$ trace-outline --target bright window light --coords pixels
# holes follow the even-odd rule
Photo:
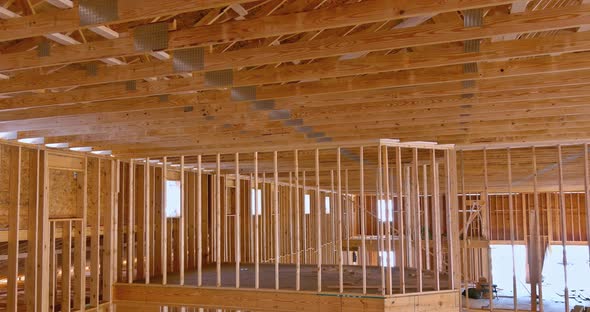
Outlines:
[[[306,214],[310,214],[311,208],[311,199],[310,194],[305,194],[304,197],[304,213]]]
[[[388,263],[390,267],[394,267],[395,265],[395,253],[394,251],[390,251],[389,253],[386,251],[380,251],[379,254],[379,265],[382,266],[388,267]]]
[[[389,222],[393,221],[393,200],[391,199],[388,200],[380,199],[378,201],[378,220],[380,221]]]
[[[44,144],[44,138],[42,137],[38,137],[36,138],[26,138],[18,139],[17,141],[21,143],[30,144]]]
[[[67,148],[69,147],[69,143],[49,143],[45,145],[47,146],[45,147],[54,148]]]
[[[71,147],[70,149],[71,151],[82,152],[88,152],[92,151],[92,147]]]
[[[326,214],[330,214],[331,209],[330,202],[330,196],[325,196],[325,212]]]
[[[166,195],[165,212],[167,218],[176,218],[181,216],[180,198],[181,196],[180,181],[170,180],[166,180]]]
[[[251,204],[250,206],[251,210],[251,214],[252,216],[257,215],[261,215],[262,213],[262,194],[261,189],[256,189],[252,188],[251,191]],[[258,202],[256,204],[256,194],[258,198]]]

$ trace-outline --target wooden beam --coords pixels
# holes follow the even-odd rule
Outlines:
[[[566,298],[564,306],[566,311],[570,311],[568,282],[567,265],[567,253],[566,249],[567,241],[566,214],[566,207],[563,180],[563,172],[562,145],[557,145],[558,171],[559,195],[560,226],[561,230],[562,251],[563,259],[562,261],[563,265],[564,289],[564,298]]]
[[[458,10],[510,3],[510,0],[473,0],[468,3],[455,0],[442,4],[426,3],[417,4],[409,1],[401,5],[397,2],[395,7],[391,0],[369,0],[362,4],[358,3],[345,4],[334,8],[324,8],[285,15],[272,15],[250,20],[234,21],[218,24],[204,25],[169,33],[168,49],[177,49],[192,46],[201,46],[297,33],[369,23]],[[134,49],[134,37],[128,37],[77,45],[54,47],[50,55],[42,58],[37,56],[37,51],[21,52],[5,54],[0,63],[0,70],[13,70],[88,61],[104,58],[140,54],[144,52]],[[409,39],[415,36],[403,29],[390,31],[393,35],[397,34],[398,40],[405,38],[406,46],[412,46],[416,40]],[[566,20],[575,23],[571,26],[578,26],[589,23],[584,17],[584,5],[577,11],[578,15]],[[552,24],[551,17],[544,16],[543,28],[551,29],[555,27],[567,28],[566,23]],[[432,28],[430,25],[415,27],[414,33],[422,33]],[[523,31],[531,31],[528,23],[516,21]],[[478,36],[489,36],[489,31],[484,32],[480,31]],[[420,38],[420,45],[424,45],[424,39]],[[282,49],[283,45],[270,47]],[[10,63],[19,60],[18,64]],[[275,27],[264,26],[271,24]],[[4,39],[0,34],[0,40]],[[441,40],[445,40],[441,34]],[[315,41],[303,43],[309,44]]]
[[[18,311],[18,284],[19,272],[18,267],[19,241],[20,211],[21,189],[21,158],[22,152],[21,147],[11,147],[9,154],[9,204],[8,214],[9,228],[8,253],[8,271],[7,277],[8,281],[7,288],[7,311],[14,312]]]
[[[96,24],[82,25],[80,22],[79,9],[76,7],[57,11],[50,11],[22,17],[0,23],[0,41],[7,41],[43,35],[48,33],[71,32],[85,27],[100,26],[100,24]],[[118,18],[106,23],[122,23],[137,20],[141,20],[179,14],[183,13],[220,7],[236,3],[243,3],[254,2],[254,0],[210,0],[170,1],[163,3],[153,0],[144,1],[140,4],[131,0],[118,1],[117,12]]]
[[[40,170],[42,170],[40,160],[40,149],[32,151],[30,155],[29,167],[31,171],[29,182],[29,201],[28,214],[27,237],[27,253],[26,266],[25,293],[29,294],[26,299],[27,311],[37,312],[41,310],[38,304],[37,292],[40,285],[38,284],[40,272],[38,270],[39,262],[39,255],[41,251],[42,240],[39,236],[39,217],[40,213],[39,192],[39,180],[42,176]]]
[[[508,42],[482,43],[480,52],[464,53],[462,48],[453,47],[439,48],[431,48],[410,52],[382,55],[371,55],[360,59],[341,61],[330,59],[322,59],[309,64],[292,65],[276,68],[264,68],[247,71],[233,70],[234,86],[242,86],[315,79],[407,69],[413,69],[453,65],[472,62],[491,61],[500,61],[497,66],[493,63],[479,63],[481,72],[487,74],[508,75],[511,71],[528,69],[535,70],[535,66],[505,66],[503,61],[510,58],[540,56],[548,54],[585,51],[590,49],[590,33],[572,33],[549,38],[534,38]],[[42,89],[66,88],[143,79],[153,77],[175,75],[171,61],[157,63],[133,64],[123,67],[99,67],[96,76],[88,76],[86,70],[76,70],[60,71],[43,75],[31,73],[11,77],[10,81],[0,81],[0,93],[9,93]],[[529,60],[537,66],[549,62],[557,61],[561,64],[567,63],[569,68],[578,68],[588,57],[584,55],[567,54],[556,56],[547,56]],[[208,66],[206,70],[221,70],[241,67],[239,54],[228,59],[224,53],[206,55],[216,67]],[[312,56],[320,58],[325,54],[332,54],[333,47],[327,46]],[[297,51],[287,54],[280,54],[283,62],[300,57]],[[202,81],[203,72],[194,72],[192,77],[185,80],[196,82]],[[144,83],[138,82],[137,92],[142,91]],[[514,60],[525,65],[526,60]],[[501,66],[502,71],[492,69]],[[118,89],[125,89],[120,85]]]

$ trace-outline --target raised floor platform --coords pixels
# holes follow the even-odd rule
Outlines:
[[[185,311],[198,310],[198,308],[211,309],[250,311],[282,311],[325,312],[329,311],[342,312],[405,312],[409,311],[418,312],[456,312],[460,311],[458,291],[447,291],[419,293],[388,296],[317,293],[304,291],[297,292],[284,290],[211,288],[200,288],[189,286],[125,284],[116,284],[114,288],[114,301],[118,312],[152,312],[161,311],[161,307],[186,307]]]
[[[343,284],[345,293],[362,294],[362,267],[358,265],[343,266]],[[338,292],[339,286],[339,273],[337,265],[322,265],[322,292]],[[313,264],[300,266],[300,289],[304,291],[317,291],[317,267]],[[279,289],[284,290],[296,290],[296,266],[292,264],[279,264]],[[381,273],[381,268],[376,266],[367,266],[367,294],[382,294]],[[275,273],[274,264],[260,264],[260,289],[274,289]],[[246,263],[240,265],[240,288],[255,288],[255,273],[254,264]],[[235,263],[224,263],[221,267],[221,287],[235,288]],[[203,265],[202,280],[202,285],[206,287],[215,287],[217,277],[215,264]],[[416,270],[412,268],[405,268],[405,275],[406,293],[417,292],[417,283],[418,279]],[[432,291],[436,289],[435,285],[434,272],[428,271],[423,271],[423,291]],[[392,275],[393,294],[402,293],[400,283],[400,268],[394,267]],[[197,286],[197,270],[185,271],[185,285]],[[168,273],[167,280],[168,285],[179,285],[179,273]],[[449,290],[448,275],[440,273],[440,290]],[[161,284],[161,277],[151,277],[151,284]]]
[[[283,264],[279,265],[280,290],[274,290],[274,264],[260,264],[260,289],[254,289],[254,264],[244,264],[240,266],[240,289],[235,289],[235,264],[229,263],[221,265],[221,288],[216,288],[216,265],[203,266],[203,287],[196,287],[197,279],[197,271],[185,271],[185,286],[179,286],[179,275],[175,273],[168,273],[168,285],[160,285],[161,281],[159,277],[152,278],[150,286],[143,284],[139,281],[133,284],[117,284],[114,289],[115,302],[118,311],[159,311],[162,306],[169,307],[171,312],[176,311],[190,312],[199,308],[235,311],[363,311],[372,312],[383,311],[398,312],[405,311],[424,312],[428,311],[447,312],[459,312],[459,291],[445,290],[448,286],[448,277],[441,273],[441,291],[434,292],[434,274],[430,272],[423,272],[423,293],[416,293],[417,274],[415,269],[406,268],[406,294],[401,294],[399,279],[399,269],[395,268],[393,274],[394,295],[383,297],[381,287],[381,267],[367,267],[367,294],[362,294],[362,268],[358,266],[345,266],[343,271],[344,293],[338,293],[338,267],[333,265],[323,265],[322,270],[322,292],[317,293],[317,273],[315,265],[302,265],[300,270],[301,278],[301,291],[295,291],[296,267],[291,264]],[[173,309],[185,306],[187,309]]]

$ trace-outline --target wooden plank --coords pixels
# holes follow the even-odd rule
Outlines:
[[[129,285],[117,284],[114,289],[118,302],[133,302],[137,304],[152,303],[175,305],[184,305],[214,307],[222,309],[243,309],[259,311],[269,311],[276,310],[277,302],[282,302],[281,311],[335,311],[350,312],[354,311],[367,312],[385,311],[385,298],[378,296],[345,297],[337,296],[319,296],[315,293],[308,292],[255,290],[249,289],[236,289],[204,288],[173,286],[147,285]],[[446,304],[448,301],[436,298]],[[400,298],[396,298],[392,301],[403,300]],[[408,311],[401,309],[393,311]],[[453,292],[451,296],[457,296]],[[427,304],[426,299],[423,305]],[[452,310],[443,310],[447,312]]]
[[[274,168],[273,173],[274,177],[273,192],[273,200],[274,228],[274,245],[275,279],[275,289],[278,290],[279,288],[279,276],[280,254],[281,254],[280,247],[279,235],[280,231],[279,216],[279,182],[278,159],[278,152],[274,150],[273,155],[273,164]]]
[[[72,259],[71,255],[72,245],[72,221],[64,221],[62,224],[62,261],[61,298],[61,311],[66,312],[71,311],[71,287]]]
[[[80,22],[79,9],[76,7],[68,9],[55,11],[49,11],[7,20],[0,23],[0,41],[6,41],[44,35],[48,33],[69,32],[75,31],[81,28],[99,26],[103,24],[94,24],[82,25]],[[137,20],[141,20],[171,15],[220,7],[232,4],[237,4],[251,2],[254,0],[193,0],[187,1],[183,0],[171,1],[164,3],[153,0],[149,0],[145,1],[140,4],[136,2],[128,0],[118,1],[118,18],[112,21],[105,22],[114,24]]]
[[[255,85],[365,74],[373,74],[382,72],[446,66],[487,60],[492,63],[480,63],[482,78],[509,76],[519,73],[530,74],[541,72],[580,69],[587,69],[587,52],[575,53],[567,53],[587,50],[590,39],[590,33],[584,34],[565,34],[552,38],[536,38],[514,41],[510,43],[482,43],[481,52],[464,52],[462,48],[455,47],[420,50],[401,54],[377,55],[347,61],[320,60],[310,64],[300,64],[286,68],[267,68],[255,69],[246,72],[234,70],[234,86]],[[174,75],[172,60],[159,63],[131,64],[124,67],[100,67],[96,76],[88,76],[85,70],[63,72],[59,71],[41,75],[31,73],[0,82],[0,92],[7,93],[26,91],[47,88],[66,88],[145,79],[156,76]],[[202,73],[193,72],[193,79],[183,79],[182,83],[171,81],[153,82],[149,83],[138,82],[136,94],[148,91],[147,86],[169,89],[179,92],[182,87],[193,90],[204,87]],[[70,91],[78,95],[78,100],[90,100],[90,94],[101,93],[111,99],[116,91],[121,93],[121,89],[113,85],[88,89],[95,91],[87,93]],[[226,61],[211,61],[218,67],[207,67],[207,71],[237,68],[241,64],[234,64],[233,58],[229,60],[222,54],[210,54],[207,59],[222,58]],[[47,94],[27,97],[20,97],[31,103],[35,99],[50,99]],[[558,56],[539,56],[539,51],[550,53],[566,53]],[[293,53],[283,55],[283,61],[288,61],[298,55]],[[509,58],[538,56],[530,59],[505,61]],[[317,53],[316,57],[320,57],[331,47],[325,47],[323,51]],[[12,102],[2,100],[2,107]],[[104,96],[98,98],[95,94],[95,99],[104,100]],[[526,64],[537,64],[537,66],[526,66]],[[550,66],[558,63],[562,66]],[[531,50],[530,46],[539,48]],[[472,75],[473,79],[480,77]],[[13,102],[16,107],[19,102]],[[19,104],[24,106],[24,101]]]
[[[161,253],[160,255],[161,259],[162,281],[162,285],[166,285],[167,283],[168,261],[167,263],[168,254],[167,250],[168,245],[167,228],[166,203],[166,194],[167,168],[168,164],[167,161],[167,157],[164,157],[162,161],[162,174],[161,181],[162,179],[161,194],[161,205],[162,209],[160,222],[161,222]]]
[[[197,167],[197,286],[202,286],[202,262],[203,244],[202,235],[203,231],[202,208],[203,201],[202,196],[202,156],[198,154]]]
[[[185,282],[185,265],[186,253],[185,244],[186,232],[185,225],[186,215],[187,209],[185,201],[186,188],[185,175],[185,160],[184,156],[180,156],[180,204],[179,233],[178,237],[179,241],[179,256],[178,260],[174,260],[179,262],[179,267],[180,271],[179,276],[179,280],[181,287]]]
[[[567,241],[566,214],[566,209],[563,178],[563,171],[562,148],[561,144],[557,146],[558,162],[559,204],[560,215],[561,231],[561,235],[563,259],[562,263],[563,263],[564,291],[564,298],[567,298],[564,305],[566,311],[570,311],[568,282],[567,265],[567,253],[566,249]]]
[[[117,224],[116,220],[117,200],[117,187],[118,174],[116,161],[111,160],[107,162],[109,170],[108,180],[105,180],[105,185],[108,185],[108,201],[105,205],[105,210],[102,215],[104,228],[103,241],[103,257],[102,261],[103,275],[102,282],[103,280],[103,301],[110,302],[113,296],[112,288],[115,278],[117,269],[116,266],[116,238],[117,240],[116,232]]]
[[[315,226],[316,232],[316,247],[317,265],[316,263],[317,271],[317,291],[322,292],[322,222],[322,213],[320,195],[320,165],[319,149],[315,148],[315,198],[316,222]]]
[[[301,266],[301,220],[301,205],[300,201],[301,195],[305,196],[304,185],[303,186],[303,190],[300,191],[299,178],[299,152],[296,148],[293,152],[293,156],[295,172],[294,171],[295,179],[295,222],[296,258],[296,266],[295,289],[297,291],[299,291],[301,286],[300,266]],[[303,214],[303,218],[305,217]]]
[[[416,229],[416,241],[417,239],[416,248],[417,274],[416,273],[417,283],[417,288],[418,292],[423,292],[423,276],[422,243],[422,239],[421,235],[422,227],[420,217],[421,212],[420,212],[419,187],[418,156],[418,149],[413,147],[412,152],[412,184],[413,210],[415,211]]]
[[[589,253],[590,255],[590,170],[588,162],[589,157],[588,154],[588,148],[589,148],[588,144],[584,144],[584,189],[585,197],[584,201],[585,205],[586,223],[586,230]]]
[[[220,156],[219,152],[216,156],[216,162],[215,189],[212,197],[215,196],[215,210],[214,215],[215,219],[214,223],[215,227],[215,239],[216,245],[215,251],[216,273],[216,286],[221,288],[221,261],[222,263],[221,254],[221,163]]]
[[[50,241],[51,237],[50,232],[48,201],[48,192],[49,172],[47,159],[45,151],[39,151],[39,161],[37,194],[39,206],[39,219],[38,226],[39,248],[37,267],[37,271],[40,272],[38,276],[36,298],[38,309],[41,311],[49,311],[50,304],[53,308],[55,306],[53,301],[50,303],[50,277],[53,282],[54,278],[49,276],[50,268]]]
[[[7,310],[11,312],[18,312],[18,281],[19,273],[18,266],[19,244],[20,209],[21,193],[21,162],[22,152],[21,147],[11,147],[9,154],[9,201],[8,218],[9,224],[8,257],[7,292],[8,296],[7,301]]]
[[[341,156],[341,149],[339,146],[337,149],[337,198],[337,214],[338,218],[337,223],[338,224],[337,239],[338,244],[337,249],[337,256],[339,275],[339,292],[343,294],[343,282],[344,278],[343,271],[343,266],[344,262],[342,252],[343,254],[343,220],[342,222],[343,215],[342,200],[343,196],[342,191],[342,179]],[[295,189],[298,190],[298,187]],[[348,258],[348,252],[347,255]]]
[[[399,241],[400,243],[400,280],[399,278],[400,284],[401,293],[404,294],[406,293],[405,273],[406,259],[406,247],[404,235],[405,235],[404,223],[405,217],[404,213],[403,188],[403,181],[402,154],[401,156],[402,151],[401,147],[396,147],[396,173],[397,195],[397,204],[399,212],[399,218],[398,216],[399,223],[398,234],[400,237]]]
[[[40,159],[40,149],[30,151],[29,169],[30,167],[29,184],[29,195],[27,235],[27,248],[26,271],[25,287],[26,305],[27,311],[37,312],[39,308],[37,304],[37,294],[39,273],[38,269],[39,253],[41,243],[38,235],[40,207],[39,200],[39,182],[41,166]]]
[[[360,190],[360,214],[361,236],[361,251],[362,277],[362,288],[363,294],[367,294],[367,260],[366,237],[366,200],[365,196],[364,175],[364,148],[362,145],[359,150],[359,162],[360,168],[359,172]]]
[[[87,253],[86,242],[87,215],[88,207],[88,160],[87,156],[84,156],[83,163],[83,175],[81,183],[78,180],[78,184],[81,184],[81,196],[77,196],[77,214],[80,219],[76,221],[72,221],[72,225],[75,230],[73,240],[74,238],[74,264],[73,262],[74,269],[73,292],[73,309],[81,311],[85,311],[86,303],[86,257]]]
[[[260,261],[259,223],[260,212],[258,208],[260,198],[258,194],[259,185],[258,176],[258,152],[254,152],[254,206],[253,210],[254,226],[254,244],[255,246],[254,251],[255,273],[255,288],[258,289],[259,285],[260,272],[259,265]]]
[[[241,199],[240,195],[241,187],[240,171],[239,158],[239,153],[235,153],[235,217],[235,252],[234,256],[235,264],[235,288],[240,288],[240,276],[241,254],[242,253],[241,246],[241,205],[240,207]]]
[[[90,212],[88,218],[91,229],[90,238],[90,307],[98,307],[100,300],[100,272],[99,268],[100,262],[101,219],[101,159],[97,158],[93,160],[93,165],[88,173],[91,179],[91,187],[94,193],[93,207],[89,207],[88,211]]]
[[[151,238],[152,231],[151,198],[151,184],[152,182],[150,178],[150,159],[146,157],[144,167],[144,189],[143,193],[144,197],[144,205],[143,209],[144,219],[144,227],[145,233],[143,234],[145,237],[145,270],[144,275],[145,283],[148,284],[150,283],[151,272],[152,244],[152,236]]]
[[[135,192],[135,164],[133,158],[129,162],[129,171],[128,175],[129,179],[128,192],[128,212],[127,235],[127,253],[126,257],[127,263],[126,269],[127,279],[127,283],[133,283],[134,279],[134,262],[135,240],[135,200],[134,196]]]
[[[473,0],[468,3],[456,0],[449,1],[444,4],[435,4],[427,2],[418,4],[410,1],[393,7],[391,1],[369,0],[364,4],[356,3],[344,4],[334,8],[329,7],[289,14],[264,16],[256,19],[232,21],[221,24],[202,25],[197,27],[169,32],[168,49],[172,50],[192,46],[206,46],[217,44],[320,30],[328,28],[335,28],[409,17],[468,8],[484,7],[493,4],[501,5],[511,2],[506,0]],[[133,36],[115,39],[75,45],[53,47],[51,55],[39,58],[36,51],[6,54],[0,62],[0,70],[11,70],[87,61],[104,58],[139,54],[143,53],[135,49]],[[391,30],[391,34],[398,32],[399,41],[415,42],[415,34],[428,32],[428,25],[411,28]],[[585,24],[583,6],[571,20],[574,26]],[[528,31],[528,24],[514,17],[512,22],[520,26],[524,31]],[[546,18],[543,27],[552,28],[550,18]],[[478,36],[488,36],[489,30],[478,32]],[[446,31],[454,35],[455,24],[452,30]],[[445,42],[443,35],[437,42]],[[422,40],[419,45],[426,44]],[[560,12],[562,16],[567,12]],[[266,27],[271,24],[275,27]],[[458,36],[464,35],[462,31]],[[566,24],[562,21],[559,25]]]

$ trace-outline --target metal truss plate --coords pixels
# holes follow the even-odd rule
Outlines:
[[[183,72],[187,72],[200,71],[204,69],[204,58],[205,52],[204,48],[200,47],[195,47],[197,48],[192,48],[177,50],[174,51],[173,56],[173,67],[174,71],[178,73]]]
[[[39,44],[37,48],[37,53],[39,57],[45,57],[50,56],[51,48],[49,41],[45,39],[43,39]]]
[[[286,120],[291,118],[291,114],[290,110],[284,109],[280,110],[275,110],[269,111],[268,115],[270,120]]]
[[[160,23],[155,23],[137,26],[134,30],[134,45],[136,51],[141,51],[146,52],[164,50],[168,48],[168,25],[165,21]]]
[[[118,0],[79,0],[79,12],[80,26],[102,24],[108,22],[115,21],[119,19],[118,12]]]
[[[256,111],[264,111],[271,110],[275,108],[275,101],[273,100],[262,100],[258,101],[253,101],[252,104],[252,109]]]
[[[227,70],[213,71],[205,73],[205,85],[211,87],[225,87],[233,85],[233,70],[229,69]]]
[[[256,87],[254,86],[246,86],[244,87],[235,87],[231,89],[231,99],[234,101],[251,101],[256,100]]]

